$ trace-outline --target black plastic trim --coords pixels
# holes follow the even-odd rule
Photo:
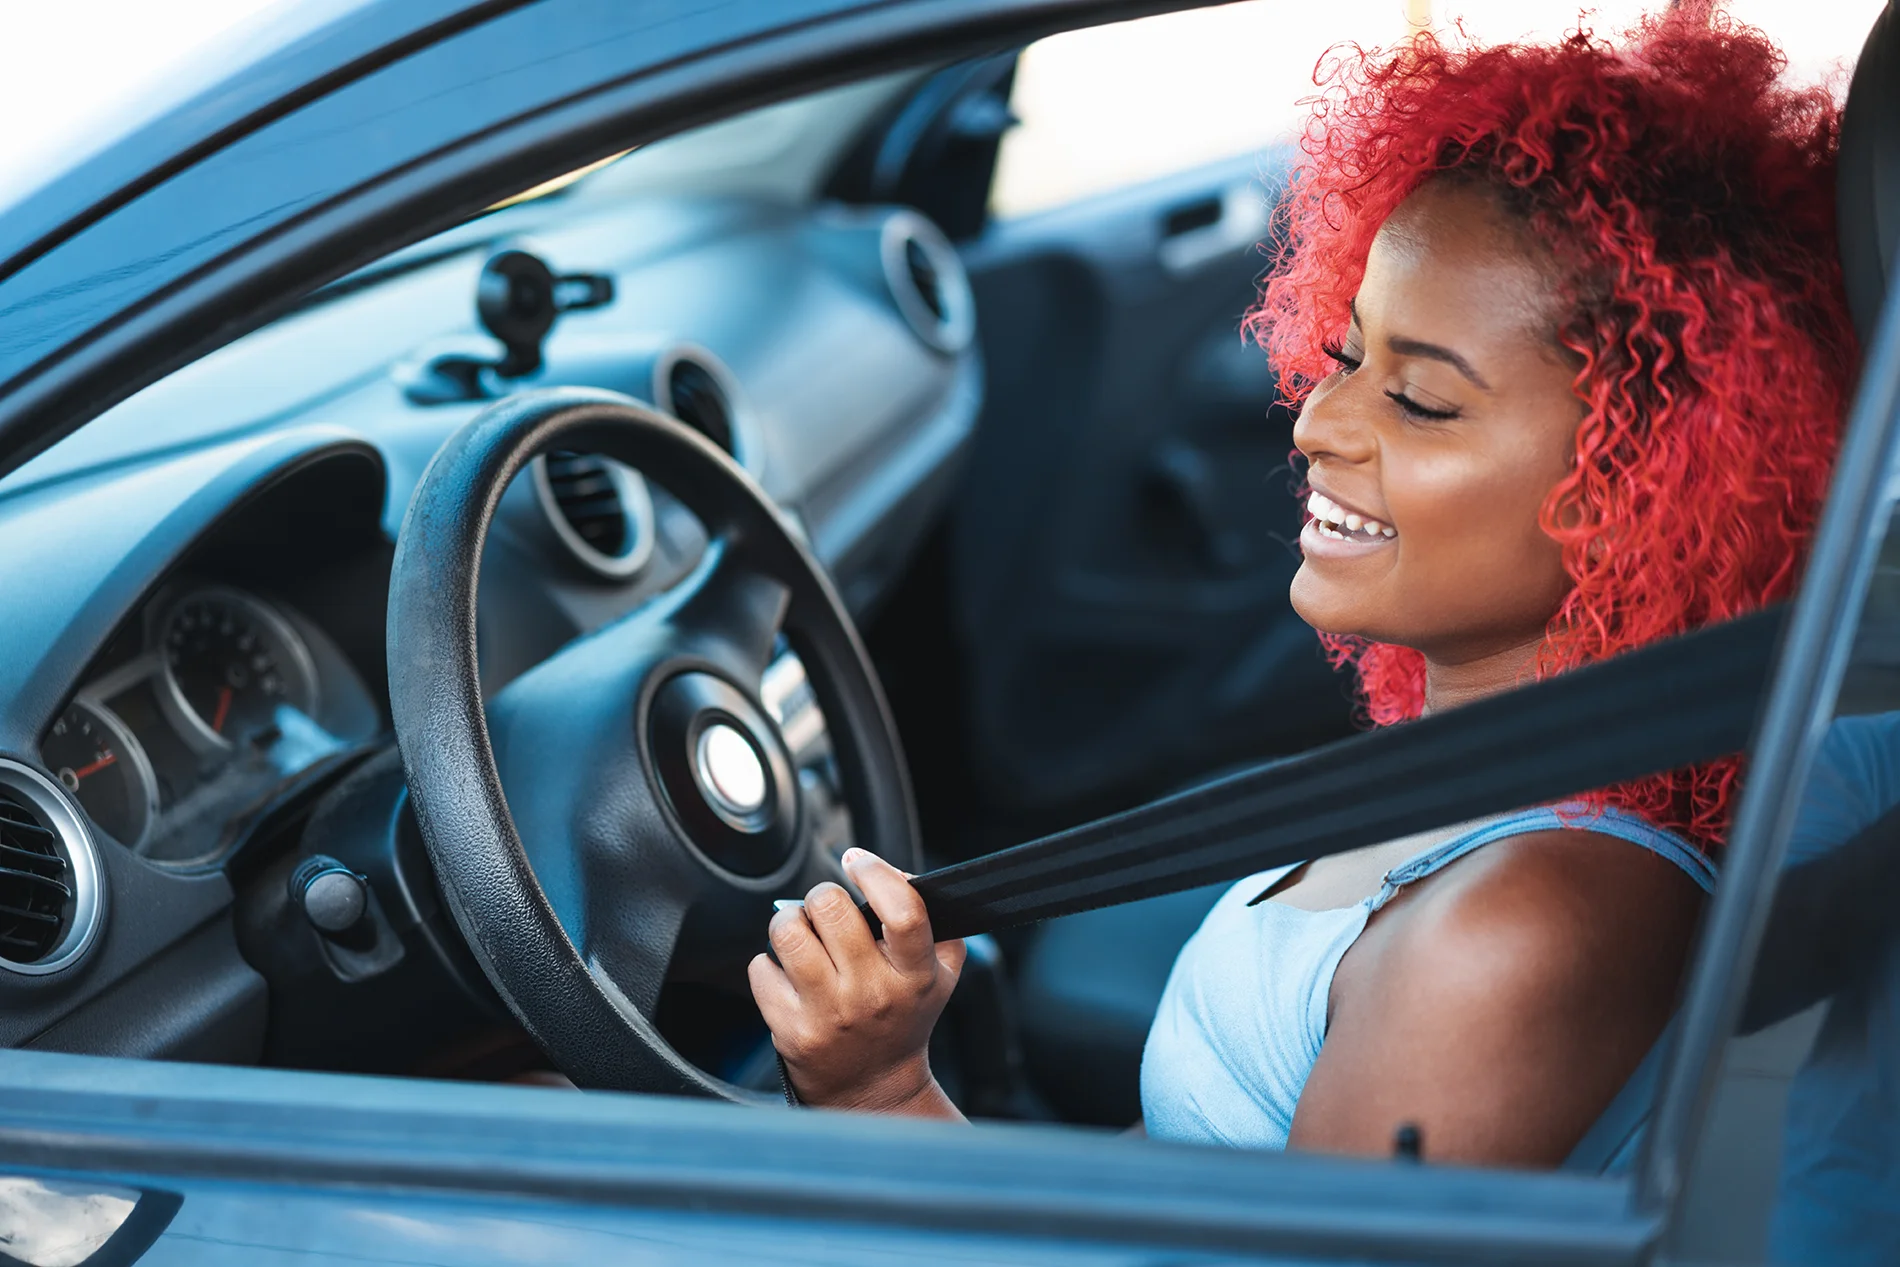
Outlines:
[[[32,1040],[29,1046],[44,1051],[144,1059],[189,1060],[238,1064],[255,1062],[262,1053],[268,1002],[265,980],[241,957],[228,911],[160,954]]]

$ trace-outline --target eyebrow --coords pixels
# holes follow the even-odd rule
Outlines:
[[[1452,350],[1441,345],[1411,338],[1394,336],[1386,340],[1387,348],[1399,355],[1436,360],[1449,365],[1476,386],[1487,392],[1493,391],[1491,386],[1467,360]],[[1360,322],[1355,301],[1348,302],[1354,324]]]

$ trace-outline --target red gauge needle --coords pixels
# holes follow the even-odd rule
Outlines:
[[[217,706],[211,725],[214,732],[220,733],[227,718],[233,695],[232,687],[225,686],[220,688]]]
[[[108,752],[93,762],[73,772],[75,780],[82,780],[92,774],[116,762],[117,758],[116,753]]]

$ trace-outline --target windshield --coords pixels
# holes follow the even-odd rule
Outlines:
[[[440,339],[479,337],[472,307],[480,262],[500,243],[597,216],[615,217],[616,237],[636,243],[661,232],[654,202],[677,197],[742,198],[796,206],[813,201],[841,152],[868,118],[918,77],[912,72],[846,85],[756,110],[599,161],[504,199],[470,221],[398,251],[319,292],[316,301],[146,388],[0,480],[2,495],[101,465],[251,432],[265,433],[290,420],[313,422],[334,401],[346,425],[361,425],[355,393],[385,384],[393,366]],[[414,346],[392,348],[384,334],[390,323],[361,321],[352,302],[320,303],[325,293],[343,298],[368,286],[375,295],[354,301],[374,303],[400,328],[417,332]]]

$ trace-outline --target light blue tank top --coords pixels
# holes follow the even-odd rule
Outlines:
[[[1707,892],[1713,889],[1714,870],[1686,841],[1635,816],[1610,809],[1595,813],[1568,806],[1538,808],[1482,821],[1388,871],[1378,893],[1350,907],[1312,911],[1258,898],[1299,864],[1263,871],[1236,884],[1217,902],[1174,964],[1145,1047],[1141,1070],[1141,1093],[1146,1131],[1151,1138],[1253,1149],[1284,1149],[1298,1099],[1325,1040],[1331,982],[1341,960],[1375,913],[1405,887],[1495,840],[1563,827],[1613,836],[1651,850],[1679,866]]]

